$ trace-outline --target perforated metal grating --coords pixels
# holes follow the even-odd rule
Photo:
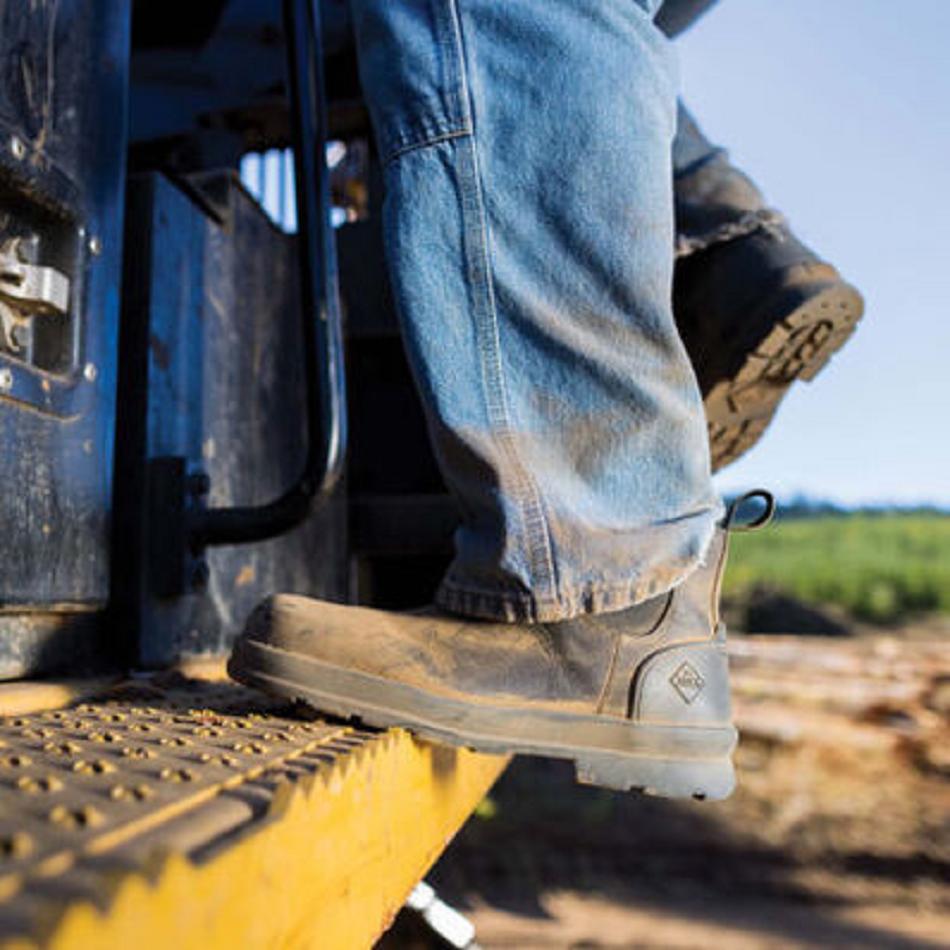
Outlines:
[[[225,797],[244,807],[219,810],[218,820],[205,821],[209,838],[255,814],[254,802],[292,773],[313,771],[369,741],[375,734],[320,721],[301,721],[289,708],[238,685],[201,683],[176,677],[118,687],[100,701],[32,715],[0,718],[0,925],[2,929],[13,898],[33,882],[47,887],[87,859],[127,850],[148,834]]]

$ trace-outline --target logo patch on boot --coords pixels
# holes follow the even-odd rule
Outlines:
[[[672,674],[669,681],[686,703],[691,704],[704,688],[705,682],[697,669],[685,660]]]

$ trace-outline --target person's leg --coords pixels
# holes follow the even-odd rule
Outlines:
[[[670,310],[672,219],[670,150],[675,118],[675,85],[666,42],[650,21],[650,5],[627,0],[529,2],[485,0],[357,0],[353,7],[365,94],[371,109],[386,176],[385,230],[393,285],[410,357],[429,417],[436,452],[463,514],[456,557],[437,599],[445,607],[465,614],[511,621],[559,620],[587,612],[617,610],[672,587],[697,566],[719,511],[711,485],[699,393]]]
[[[733,462],[759,440],[795,379],[810,381],[849,338],[863,312],[863,299],[835,270],[795,237],[782,214],[770,207],[754,182],[730,162],[727,153],[707,139],[689,112],[680,103],[673,155],[677,241],[674,293],[675,317],[703,391],[714,470]]]
[[[680,101],[673,150],[677,261],[674,285],[674,313],[703,392],[714,471],[732,462],[751,448],[763,434],[783,397],[796,379],[811,380],[846,341],[863,313],[862,297],[835,270],[794,237],[782,215],[770,207],[753,181],[731,163],[725,150],[711,143]],[[666,0],[655,21],[670,38],[690,27],[716,0]]]
[[[700,393],[670,311],[673,229],[671,149],[676,95],[666,40],[651,22],[655,5],[628,0],[353,0],[363,84],[386,172],[385,233],[394,293],[437,453],[462,515],[456,557],[439,593],[440,608],[400,614],[277,595],[252,616],[229,664],[232,676],[325,710],[487,751],[532,753],[572,759],[582,779],[619,788],[646,787],[662,794],[722,797],[733,787],[728,675],[717,602],[726,544],[712,487]]]

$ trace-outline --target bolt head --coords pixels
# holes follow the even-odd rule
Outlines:
[[[27,151],[25,144],[18,136],[12,136],[9,143],[10,151],[13,157],[18,160],[25,158]]]

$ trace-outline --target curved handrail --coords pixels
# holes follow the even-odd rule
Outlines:
[[[300,259],[302,332],[307,408],[307,451],[303,469],[297,481],[278,498],[267,504],[193,510],[189,516],[188,539],[193,548],[260,541],[284,533],[305,520],[315,503],[328,495],[342,474],[347,444],[345,373],[334,237],[328,214],[330,203],[329,174],[324,153],[327,134],[320,17],[317,0],[285,0],[283,10],[288,56],[288,77],[294,141],[298,244]]]

